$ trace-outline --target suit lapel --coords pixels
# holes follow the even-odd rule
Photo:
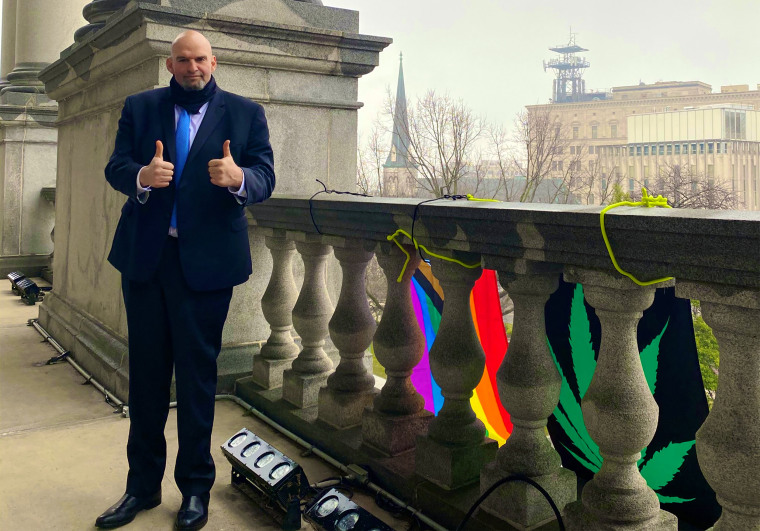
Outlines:
[[[186,167],[190,165],[203,147],[206,142],[225,114],[225,109],[224,100],[221,90],[218,90],[209,103],[207,110],[192,144],[187,160]]]
[[[163,132],[163,136],[165,140],[165,150],[168,155],[168,161],[174,163],[176,160],[176,141],[175,120],[174,105],[170,98],[166,97],[160,102],[160,116]],[[167,160],[166,155],[163,160]]]

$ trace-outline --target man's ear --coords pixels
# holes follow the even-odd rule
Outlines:
[[[171,57],[168,57],[166,60],[166,67],[169,72],[173,74],[174,74],[173,67],[173,62]]]
[[[211,65],[211,70],[212,74],[216,69],[217,65],[217,60],[215,56],[213,55],[212,55],[210,63]]]

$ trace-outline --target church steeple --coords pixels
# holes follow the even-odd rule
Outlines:
[[[385,168],[409,168],[414,166],[409,161],[408,147],[409,143],[408,131],[409,131],[406,99],[403,70],[403,56],[400,52],[398,83],[397,87],[394,114],[392,141],[391,149],[384,165]]]

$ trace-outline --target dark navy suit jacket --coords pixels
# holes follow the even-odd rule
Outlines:
[[[137,199],[136,179],[140,168],[149,164],[155,153],[155,141],[162,140],[164,160],[174,163],[176,159],[174,105],[167,87],[127,97],[119,123],[114,151],[105,170],[106,178],[113,188],[128,196],[119,221],[108,260],[129,280],[139,282],[150,281],[157,268],[167,239],[173,204],[177,196],[177,231],[182,272],[191,289],[203,291],[226,288],[245,282],[252,271],[244,206],[268,199],[275,184],[273,157],[265,115],[262,106],[244,98],[218,89],[211,100],[193,143],[177,189],[175,175],[169,187],[151,190],[147,201],[142,205]],[[211,184],[208,169],[208,161],[222,158],[223,143],[229,139],[233,160],[243,169],[247,196],[243,206],[227,188]]]

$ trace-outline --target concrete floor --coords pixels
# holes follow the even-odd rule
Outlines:
[[[0,281],[0,530],[17,531],[94,529],[95,518],[121,497],[124,491],[127,468],[125,452],[129,422],[104,401],[104,397],[67,363],[44,365],[56,352],[26,321],[37,317],[39,305],[27,306],[11,292],[7,279]],[[212,441],[213,456],[217,466],[217,480],[211,494],[207,530],[274,530],[280,528],[266,513],[230,484],[230,466],[218,447],[241,427],[246,427],[299,463],[312,483],[340,473],[315,456],[301,457],[302,448],[258,420],[245,414],[242,408],[230,401],[218,401]],[[171,529],[181,501],[181,495],[173,479],[173,461],[170,457],[162,484],[163,503],[154,509],[140,513],[125,529],[140,530]],[[373,495],[357,491],[352,499],[395,529],[410,529],[411,521],[394,517],[375,506]],[[177,450],[176,412],[171,410],[166,430],[168,456],[174,456]],[[304,521],[303,528],[311,526]]]

